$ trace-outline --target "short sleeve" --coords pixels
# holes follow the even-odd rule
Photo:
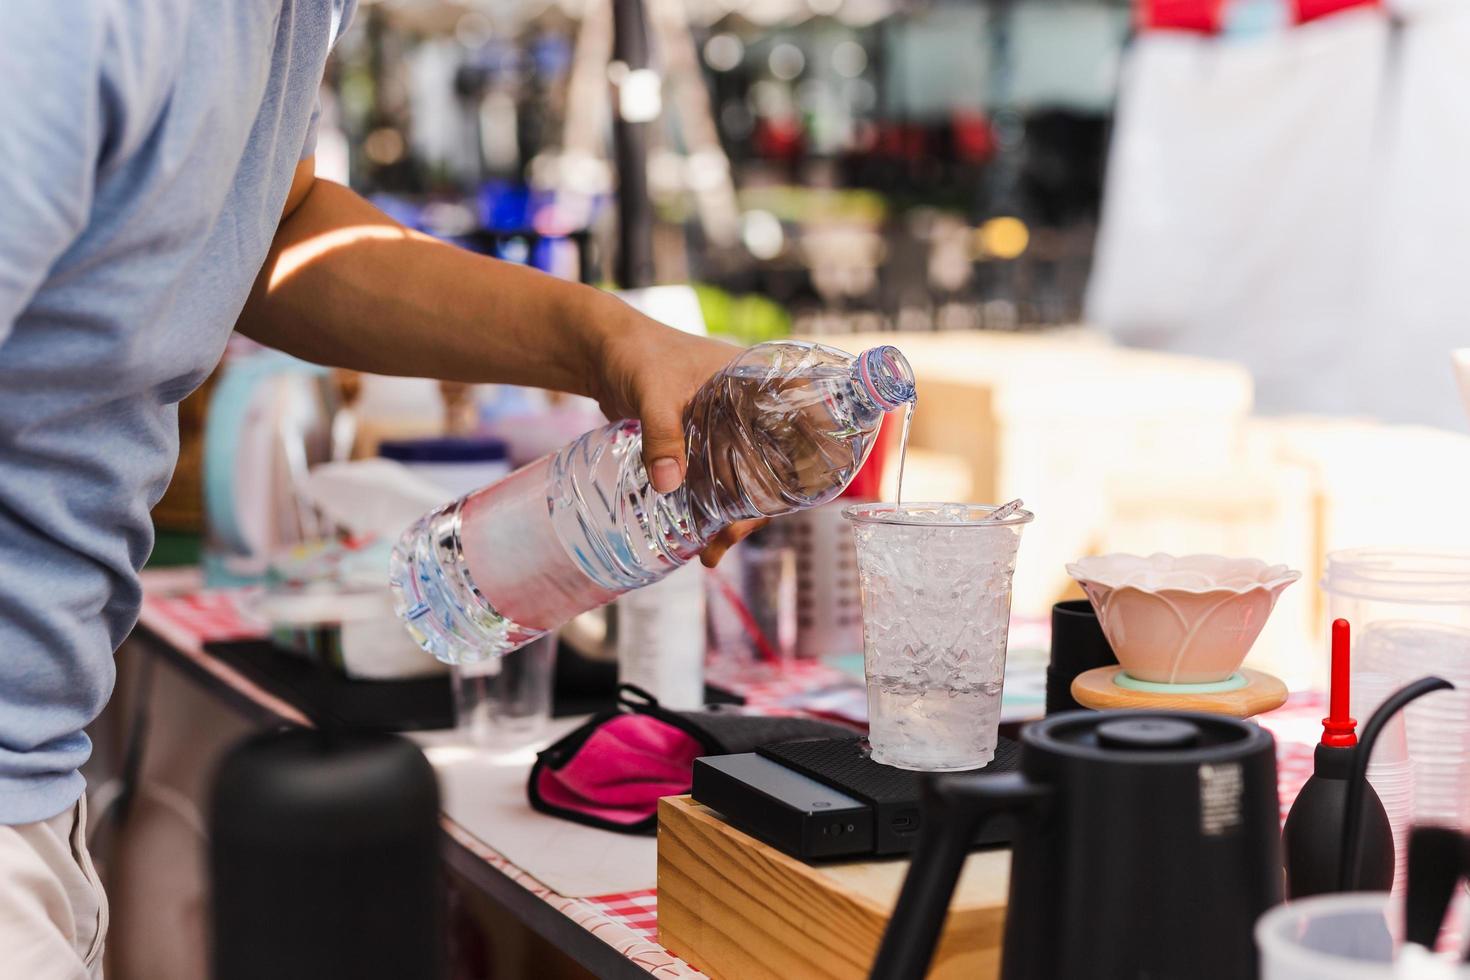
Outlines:
[[[299,159],[305,160],[315,156],[319,122],[322,110],[321,98],[318,96],[310,117]]]
[[[332,26],[329,51],[335,48],[337,43],[350,26],[357,6],[356,0],[333,0]],[[322,109],[321,100],[318,96],[311,115],[303,143],[300,159],[305,160],[315,155],[318,132]]]
[[[7,7],[4,32],[0,32],[0,93],[26,93],[25,98],[5,97],[0,102],[0,201],[4,201],[5,217],[0,223],[0,345],[4,342],[58,259],[83,232],[91,210],[97,167],[104,146],[104,98],[100,81],[106,25],[92,4],[21,4]]]

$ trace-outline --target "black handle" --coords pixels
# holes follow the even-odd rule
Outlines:
[[[920,838],[896,906],[870,973],[871,980],[922,980],[933,957],[956,883],[972,842],[987,820],[1002,814],[1036,810],[1051,794],[1051,788],[1032,783],[1019,773],[984,775],[970,773],[928,777],[923,781],[923,805]]]
[[[1454,690],[1454,685],[1440,677],[1428,676],[1407,685],[1387,697],[1364,726],[1353,759],[1353,767],[1348,786],[1339,864],[1339,892],[1357,891],[1360,876],[1361,854],[1361,812],[1367,768],[1379,734],[1391,718],[1413,701],[1436,690]]]

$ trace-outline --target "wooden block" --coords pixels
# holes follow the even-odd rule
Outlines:
[[[1132,690],[1118,686],[1112,679],[1123,669],[1115,665],[1086,671],[1075,678],[1071,688],[1072,697],[1081,705],[1099,710],[1134,709],[1161,709],[1204,712],[1246,718],[1280,707],[1287,699],[1288,689],[1277,677],[1257,670],[1241,668],[1248,684],[1238,690],[1209,694],[1181,693],[1161,693]]]
[[[658,847],[658,919],[660,943],[716,980],[858,980],[866,978],[908,867],[907,860],[860,861],[814,866],[790,857],[733,828],[715,812],[685,796],[660,800]],[[929,978],[984,980],[998,976],[1010,861],[1009,849],[972,853],[963,870]]]

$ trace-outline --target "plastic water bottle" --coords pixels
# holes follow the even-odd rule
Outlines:
[[[687,466],[685,484],[668,495],[651,488],[641,457],[641,430],[637,421],[623,420],[587,433],[560,450],[426,515],[404,534],[394,552],[390,578],[397,610],[420,646],[447,663],[471,662],[504,654],[629,591],[656,582],[697,555],[720,528],[741,520],[783,514],[834,500],[857,473],[876,440],[884,413],[914,401],[912,369],[896,347],[878,346],[856,357],[830,347],[790,341],[750,347],[697,391],[685,415]]]

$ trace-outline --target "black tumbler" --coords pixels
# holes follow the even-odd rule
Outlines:
[[[1058,602],[1052,608],[1051,656],[1046,679],[1046,715],[1083,708],[1070,696],[1071,684],[1078,675],[1094,668],[1116,665],[1118,661],[1103,631],[1089,599]]]
[[[409,741],[390,734],[287,730],[253,735],[232,749],[222,761],[212,789],[210,831],[212,974],[213,980],[318,980],[332,976],[359,980],[438,979],[444,977],[445,899],[440,868],[439,796],[435,774],[421,752]]]

